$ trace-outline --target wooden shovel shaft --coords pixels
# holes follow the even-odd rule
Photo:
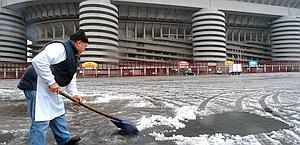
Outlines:
[[[60,91],[59,94],[69,99],[74,102],[76,102],[80,105],[86,108],[99,114],[114,120],[120,121],[121,119],[118,118],[113,116],[108,115],[107,113],[101,110],[97,109],[94,108],[88,105],[81,102],[77,102],[77,100],[76,100],[66,92],[64,91]]]

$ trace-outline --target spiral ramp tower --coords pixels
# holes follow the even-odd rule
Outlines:
[[[89,1],[84,1],[80,3],[79,8],[79,23],[80,29],[86,30],[86,34],[89,39],[89,44],[85,52],[81,56],[81,61],[85,61],[108,62],[118,62],[119,57],[118,50],[118,8],[114,5],[108,0],[87,0]]]
[[[290,16],[288,17],[283,17],[276,20],[271,23],[271,34],[272,54],[272,60],[279,61],[300,61],[300,18]]]
[[[24,20],[22,16],[17,14],[16,12],[12,11],[2,8],[0,8],[0,21],[1,19],[0,28],[0,61],[19,62],[26,62],[26,39],[25,28],[25,24]]]
[[[206,61],[211,62],[226,61],[226,39],[225,18],[225,14],[222,12],[217,10],[209,9],[203,9],[193,14],[192,22],[193,48],[193,60],[196,61]]]

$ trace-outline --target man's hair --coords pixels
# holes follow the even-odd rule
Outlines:
[[[74,41],[75,42],[80,40],[85,43],[89,43],[87,36],[85,34],[84,30],[80,29],[77,31],[77,32],[70,35],[70,40]]]

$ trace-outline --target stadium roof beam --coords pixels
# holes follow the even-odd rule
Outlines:
[[[54,38],[56,38],[55,28],[53,24],[54,23],[50,23],[52,30],[53,39]]]
[[[251,20],[253,17],[254,16],[250,16],[248,19],[247,24],[249,25]]]
[[[35,25],[31,25],[32,28],[31,28],[34,33],[33,40],[40,39],[41,31],[41,27],[35,27],[38,25],[33,24]],[[31,34],[31,31],[30,32]]]
[[[291,7],[291,4],[295,1],[290,0],[287,5],[287,7]]]
[[[44,17],[48,17],[48,12],[47,8],[43,5],[40,5],[40,6],[42,10],[43,11],[45,12],[46,16]],[[43,14],[43,12],[41,13]],[[42,15],[42,16],[43,16],[44,15]]]
[[[37,11],[36,13],[35,9],[31,8],[33,7],[31,5],[29,9],[31,9],[28,11],[30,11],[32,15],[32,19],[36,19],[37,17]]]
[[[296,2],[292,0],[291,0],[288,5],[288,7],[292,7],[292,4]]]
[[[277,6],[278,5],[280,0],[276,0],[275,5]]]
[[[66,14],[68,17],[69,13],[68,9],[65,3],[61,3],[60,5],[59,3],[59,6],[61,10],[61,14],[65,14],[63,12],[64,9],[66,12]]]
[[[299,0],[295,2],[294,6],[295,8],[299,8],[300,1]]]
[[[32,16],[31,12],[27,9],[24,9],[22,10],[24,13],[25,18],[32,17]]]
[[[284,6],[289,7],[289,4],[293,1],[291,0],[287,0],[285,1],[284,2]]]
[[[270,0],[270,4],[273,5],[275,5],[277,0]]]
[[[241,19],[241,25],[245,24],[243,23],[246,19],[246,22],[249,17],[250,16],[248,16],[243,16]]]
[[[39,16],[39,18],[42,18],[43,16],[43,11],[41,7],[39,6],[41,5],[38,5],[34,7],[37,9]]]
[[[72,20],[73,28],[73,32],[75,33],[77,29],[76,26],[75,22],[73,21]]]
[[[54,16],[54,10],[52,6],[50,5],[52,4],[47,4],[48,9],[49,7],[48,17],[51,16]],[[51,11],[51,15],[50,14]]]
[[[276,6],[283,6],[284,1],[288,1],[286,0],[278,0],[278,5]]]

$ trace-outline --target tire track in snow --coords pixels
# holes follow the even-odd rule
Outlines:
[[[164,103],[158,101],[150,97],[141,96],[139,97],[151,103],[156,106],[164,106]]]
[[[181,104],[180,105],[177,101],[176,103],[176,100],[174,100],[163,98],[162,98],[155,97],[151,99],[162,101],[161,102],[165,101],[166,102],[174,105],[180,107],[185,106]]]
[[[177,97],[172,98],[168,98],[156,97],[147,97],[141,96],[139,97],[147,101],[148,101],[154,105],[157,106],[165,106],[165,103],[163,102],[166,102],[176,106],[181,107],[185,105],[186,104],[191,105],[195,105],[187,101],[180,100],[175,98]]]
[[[299,110],[295,110],[287,108],[286,107],[294,106],[298,106],[300,103],[298,103],[291,105],[286,106],[282,106],[280,101],[279,99],[280,93],[276,93],[272,95],[272,99],[274,103],[278,104],[280,106],[275,106],[274,108],[276,107],[277,108],[279,112],[275,113],[273,111],[272,115],[278,117],[282,118],[284,120],[288,121],[292,118],[293,118],[292,116],[298,113],[300,113],[300,111]],[[286,111],[294,111],[294,113],[289,113],[291,112],[287,113]],[[288,118],[290,119],[285,119]],[[285,114],[282,114],[283,113]]]
[[[277,144],[278,145],[283,143],[278,140],[274,139],[270,137],[266,134],[264,133],[260,133],[262,134],[256,134],[255,137],[262,145],[270,145]]]
[[[290,107],[295,107],[300,105],[300,103],[296,103],[294,104],[282,105],[281,107],[285,108]]]
[[[281,104],[279,100],[279,96],[280,94],[279,93],[275,93],[272,97],[273,101],[278,104]]]
[[[267,105],[265,101],[267,97],[271,96],[272,95],[273,98],[273,95],[277,95],[276,94],[265,94],[267,95],[262,95],[264,96],[260,97],[259,103],[263,110],[271,114],[273,115],[271,116],[278,117],[283,120],[289,122],[289,119],[285,118],[288,117],[288,114],[282,114],[282,112],[277,112],[279,111],[274,112],[272,108]]]
[[[176,97],[172,98],[172,100],[177,101],[177,102],[183,103],[183,104],[187,104],[187,105],[195,105],[195,104],[189,101],[183,101],[189,99],[189,98],[180,98],[180,99],[179,98],[175,98]],[[180,100],[181,99],[181,100]]]
[[[235,107],[236,111],[241,111],[243,109],[242,106],[243,99],[250,96],[251,95],[255,93],[251,93],[246,95],[245,95],[241,97],[236,100]]]
[[[290,130],[283,130],[283,131],[272,133],[274,134],[270,137],[277,139],[275,140],[281,141],[279,142],[283,145],[299,145],[300,143],[300,137],[294,132]]]
[[[222,94],[215,95],[211,97],[210,97],[202,102],[198,107],[197,110],[204,110],[209,101],[219,96],[221,96],[225,94],[226,93],[220,93]]]
[[[266,104],[265,99],[269,96],[273,94],[267,94],[262,96],[261,96],[259,100],[259,103],[263,110],[267,110],[265,109],[269,108]]]
[[[267,145],[278,144],[276,145],[281,144],[283,144],[281,142],[275,139],[273,139],[264,133],[260,134],[255,135],[255,138],[263,145]]]

